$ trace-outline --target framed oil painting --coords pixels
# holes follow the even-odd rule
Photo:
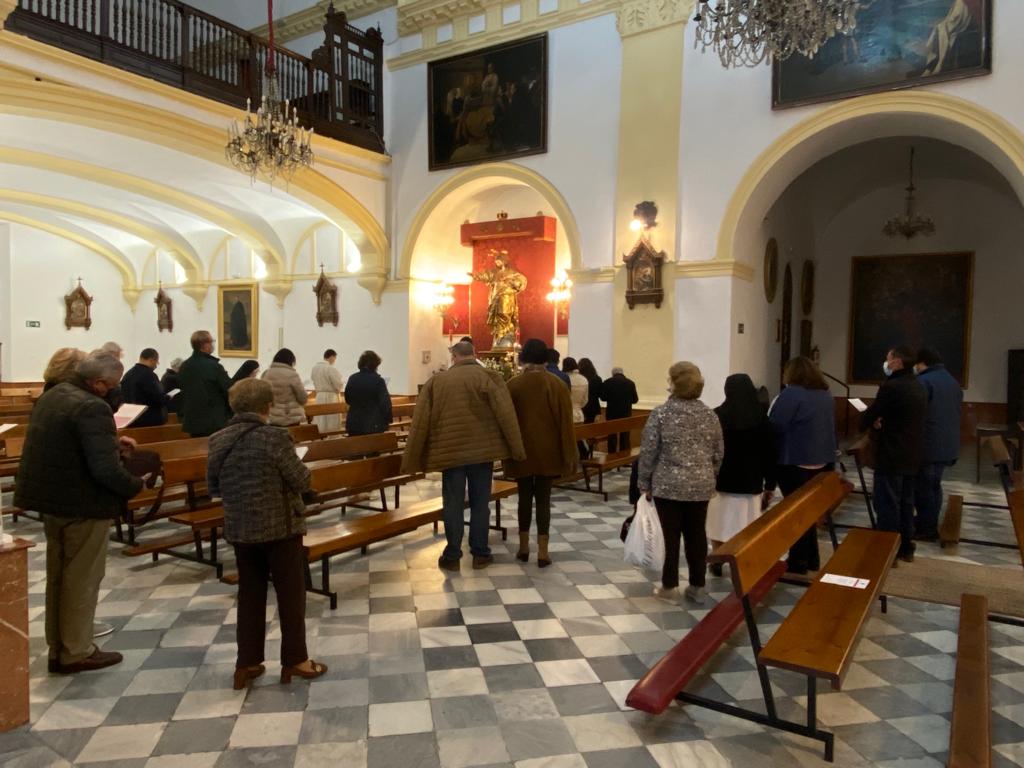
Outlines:
[[[218,326],[220,334],[218,348],[222,357],[256,358],[258,348],[258,284],[247,284],[225,285],[218,286]]]
[[[428,69],[429,127],[429,169],[434,170],[543,153],[547,151],[547,34],[542,34],[429,63]]]
[[[936,349],[945,362],[949,371],[965,389],[968,385],[974,254],[970,252],[854,257],[851,268],[851,296],[849,330],[848,381],[858,384],[880,384],[884,379],[882,365],[888,350],[897,345],[907,345],[914,349],[925,345]]]
[[[858,9],[856,29],[849,35],[838,35],[825,43],[813,58],[794,55],[782,62],[773,62],[773,109],[783,108],[992,73],[992,0],[868,0]]]

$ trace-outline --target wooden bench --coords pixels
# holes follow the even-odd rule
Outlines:
[[[209,445],[209,437],[199,437],[144,444],[144,449],[158,453],[164,462],[177,459],[208,455]]]
[[[961,602],[948,762],[949,768],[980,768],[991,766],[991,728],[988,626],[988,605],[986,596],[964,593]]]
[[[118,431],[119,436],[130,437],[140,445],[159,442],[165,442],[189,438],[189,435],[184,432],[181,424],[166,424],[162,426],[126,428]]]
[[[399,450],[397,434],[392,431],[375,434],[325,439],[301,444],[307,450],[302,460],[306,462],[328,460],[348,460],[370,456],[376,454],[392,453]]]
[[[604,452],[594,452],[590,458],[584,459],[580,462],[581,472],[559,480],[557,487],[565,489],[598,494],[607,502],[608,496],[603,487],[604,473],[621,467],[629,466],[639,457],[640,447],[636,447],[612,453]],[[594,444],[607,440],[611,436],[643,429],[649,416],[645,414],[626,418],[575,425],[574,430],[576,441]],[[591,487],[591,478],[596,472],[598,485],[596,490]],[[585,487],[569,484],[581,477]]]
[[[839,688],[870,606],[879,593],[887,570],[895,557],[899,542],[898,533],[852,529],[821,572],[869,579],[867,589],[855,589],[814,581],[770,640],[763,648],[753,609],[782,576],[786,565],[778,560],[823,515],[830,516],[852,489],[834,473],[823,473],[810,481],[711,553],[709,562],[728,564],[734,592],[714,608],[632,688],[625,701],[628,706],[651,713],[660,713],[674,700],[711,709],[823,742],[826,761],[832,761],[834,735],[818,728],[816,709],[816,680],[823,677]],[[684,691],[686,686],[741,622],[746,622],[766,711],[754,711]],[[778,715],[768,673],[771,666],[793,669],[807,675],[808,714],[806,724],[785,720]]]
[[[406,533],[428,524],[432,524],[436,534],[438,522],[442,520],[443,500],[438,497],[414,503],[405,507],[309,531],[304,537],[303,544],[307,553],[307,590],[329,598],[331,610],[337,608],[337,593],[330,589],[330,561],[332,557],[358,549],[365,554],[369,545]],[[494,480],[490,498],[495,504],[497,525],[500,526],[500,508],[501,500],[516,493],[517,487],[514,482]],[[320,588],[314,587],[308,564],[320,561],[321,571]]]

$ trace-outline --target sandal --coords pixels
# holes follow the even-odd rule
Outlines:
[[[233,686],[234,690],[241,690],[247,687],[248,683],[252,680],[262,675],[265,671],[265,666],[261,664],[256,666],[235,668]]]
[[[281,684],[290,684],[291,680],[293,676],[300,677],[309,680],[320,677],[328,671],[328,667],[321,663],[310,660],[311,669],[307,671],[297,666],[287,666],[282,668],[281,673]]]

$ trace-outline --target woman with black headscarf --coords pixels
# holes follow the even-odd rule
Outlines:
[[[242,363],[231,379],[232,384],[250,378],[255,378],[260,368],[258,361],[250,359]]]
[[[725,448],[723,461],[718,473],[716,484],[716,494],[709,503],[707,521],[707,532],[713,546],[729,540],[758,517],[770,499],[775,487],[775,452],[773,431],[752,380],[745,374],[735,374],[728,377],[725,383],[725,401],[715,410],[722,427]],[[713,575],[722,576],[721,564],[711,565]]]

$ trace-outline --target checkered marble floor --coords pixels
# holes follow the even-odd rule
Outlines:
[[[277,626],[272,608],[267,673],[247,693],[230,689],[234,657],[235,589],[215,581],[209,568],[163,558],[158,563],[121,557],[113,544],[97,617],[118,630],[100,643],[125,655],[123,665],[72,677],[47,676],[43,635],[44,549],[40,524],[22,519],[13,532],[41,543],[30,552],[32,654],[31,725],[0,736],[0,764],[14,766],[102,765],[109,766],[344,766],[382,768],[501,766],[536,768],[823,765],[819,744],[696,707],[675,707],[656,717],[624,708],[624,697],[636,679],[703,616],[708,609],[668,605],[650,597],[653,577],[623,565],[617,529],[628,512],[624,471],[610,478],[611,502],[577,492],[556,492],[551,547],[554,564],[545,570],[514,560],[514,500],[503,505],[512,535],[504,545],[492,531],[497,563],[484,571],[472,571],[465,558],[461,574],[444,574],[434,566],[443,542],[427,529],[372,548],[369,555],[336,558],[333,580],[341,600],[334,612],[321,597],[309,596],[307,630],[311,654],[331,667],[325,678],[278,685]],[[891,599],[888,614],[870,618],[842,692],[820,691],[819,718],[836,736],[836,766],[940,767],[947,749],[958,613],[954,608]],[[995,623],[990,626],[995,765],[1024,766],[1024,629]],[[760,708],[759,689],[746,633],[741,629],[707,666],[689,690]],[[779,585],[757,611],[763,637],[768,637],[802,593],[798,587]],[[798,720],[805,716],[804,679],[772,671],[780,714]],[[1004,563],[1000,549],[961,547],[956,556],[987,563]],[[1000,513],[971,510],[971,522],[997,538]],[[438,482],[426,481],[402,493],[408,501],[438,495]],[[852,497],[843,513],[847,523],[863,514],[863,498]],[[721,599],[730,589],[726,579],[709,579],[711,598]],[[969,492],[1000,495],[992,485]]]

